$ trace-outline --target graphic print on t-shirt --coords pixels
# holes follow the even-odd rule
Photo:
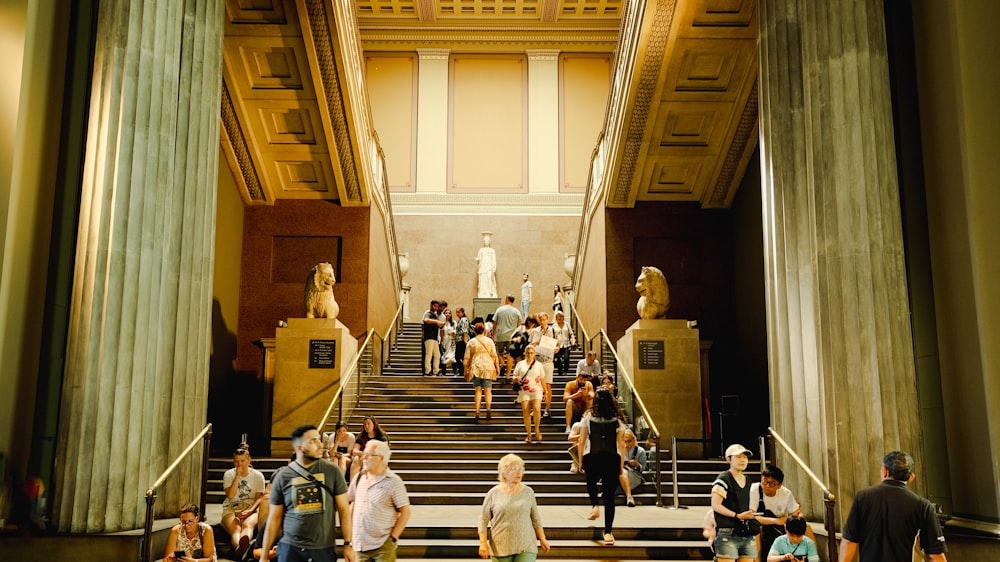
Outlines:
[[[318,484],[313,480],[308,480],[303,477],[297,477],[292,480],[292,484],[295,500],[294,511],[300,514],[323,513],[323,492]],[[316,481],[324,481],[324,474],[320,473],[313,475]]]

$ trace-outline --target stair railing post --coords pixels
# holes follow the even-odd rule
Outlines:
[[[760,471],[762,472],[766,469],[767,458],[766,437],[761,435],[758,439],[758,445],[760,456]]]
[[[210,444],[212,433],[212,424],[209,422],[207,431],[203,439],[203,453],[201,477],[200,500],[199,506],[203,517],[206,512],[208,471],[210,452]]]
[[[146,519],[144,528],[144,532],[142,544],[142,562],[150,562],[151,558],[151,540],[153,520],[153,509],[156,499],[156,492],[151,489],[147,491],[145,498],[146,500]]]
[[[825,524],[828,539],[828,556],[831,561],[839,560],[839,548],[834,523],[836,499],[828,497],[823,499],[826,507]]]
[[[656,507],[663,507],[662,492],[661,455],[662,451],[660,438],[658,434],[654,439],[655,454],[654,457],[654,465],[656,481]]]
[[[687,506],[680,505],[679,500],[678,470],[677,447],[677,440],[676,436],[671,436],[671,454],[672,476],[673,500],[673,505],[667,509],[687,509]]]

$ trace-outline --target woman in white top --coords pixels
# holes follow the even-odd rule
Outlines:
[[[198,507],[192,504],[182,505],[179,516],[180,523],[172,528],[166,544],[166,553],[163,559],[166,562],[215,562],[217,558],[212,527],[206,523],[200,522],[200,511]]]
[[[444,368],[441,374],[446,375],[451,370],[456,358],[456,330],[457,326],[453,318],[451,310],[444,310],[444,317],[445,322],[441,328],[441,340],[443,352],[441,358]]]
[[[555,354],[554,359],[554,367],[559,376],[564,376],[568,374],[570,366],[570,348],[576,345],[576,337],[570,325],[565,322],[565,314],[561,311],[555,312],[555,324],[552,325],[554,336],[558,343],[558,350]]]
[[[335,432],[331,434],[326,433],[326,447],[330,460],[340,468],[344,475],[350,475],[349,469],[352,461],[351,450],[353,450],[356,438],[353,433],[348,431],[348,424],[343,421],[337,421]]]
[[[514,382],[522,384],[519,396],[522,408],[524,426],[527,433],[525,443],[532,443],[531,415],[534,414],[534,430],[535,440],[542,441],[542,435],[540,430],[541,408],[541,403],[544,393],[544,383],[545,371],[541,363],[536,360],[536,353],[534,347],[530,345],[525,349],[525,358],[517,363],[514,369]]]
[[[234,468],[228,470],[224,475],[223,484],[226,497],[223,503],[222,527],[230,534],[232,544],[238,556],[242,557],[250,545],[259,517],[258,511],[264,498],[265,479],[261,472],[252,468],[249,449],[242,447],[234,452],[233,459]]]

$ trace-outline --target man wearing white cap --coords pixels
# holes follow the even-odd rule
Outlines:
[[[744,472],[749,462],[748,458],[752,453],[741,445],[735,444],[726,448],[725,455],[730,465],[729,469],[719,475],[713,483],[711,498],[711,506],[715,513],[717,533],[713,547],[719,562],[738,560],[742,562],[751,562],[757,555],[755,537],[759,531],[759,525],[755,520],[755,514],[750,505],[750,484]]]

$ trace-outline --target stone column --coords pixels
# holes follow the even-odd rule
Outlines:
[[[100,3],[80,219],[55,469],[54,522],[63,532],[111,532],[141,527],[144,522],[144,491],[206,423],[214,232],[218,167],[223,9],[222,0],[187,0],[183,2],[136,2],[111,0]],[[181,466],[158,497],[158,512],[174,514],[181,501],[197,501],[200,453]]]
[[[557,193],[559,189],[560,152],[559,123],[559,51],[554,49],[530,49],[526,51],[528,59],[528,144],[529,150],[528,165],[529,177],[528,184],[530,193]]]
[[[449,65],[450,51],[446,49],[417,49],[419,59],[418,68],[417,167],[416,192],[421,193],[435,192],[444,194],[447,190],[449,75]]]
[[[919,419],[901,225],[882,2],[787,0],[760,0],[760,116],[765,267],[772,424],[819,475],[826,475],[845,515],[855,491],[876,482],[881,458],[887,450],[908,449],[921,464]],[[810,515],[820,515],[822,506],[803,476],[796,493]],[[777,462],[790,465],[788,457],[779,453]]]

